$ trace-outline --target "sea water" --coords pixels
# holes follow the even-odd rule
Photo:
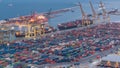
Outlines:
[[[90,0],[0,0],[0,20],[7,19],[7,18],[11,18],[25,15],[30,15],[32,11],[33,12],[41,13],[44,12],[49,12],[49,9],[52,8],[52,11],[60,9],[62,9],[76,6],[76,3],[81,2],[81,3],[86,14],[90,14],[92,13],[89,3]],[[64,23],[65,22],[74,20],[79,19],[81,19],[81,15],[80,8],[78,7],[73,9],[74,12],[67,12],[58,14],[58,16],[54,18],[49,20],[49,24],[53,26],[55,26],[60,23]],[[103,0],[103,2],[105,5],[106,10],[109,11],[114,9],[117,8],[119,9],[120,0]],[[98,13],[102,11],[99,10],[99,1],[101,0],[91,0],[92,3],[97,13],[98,11]],[[116,16],[112,15],[111,18],[112,21],[119,21],[120,17],[120,16]]]

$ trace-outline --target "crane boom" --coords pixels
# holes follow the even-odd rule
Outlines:
[[[80,8],[82,15],[82,25],[89,25],[91,23],[89,19],[88,18],[88,17],[84,11],[80,2],[79,3]]]
[[[89,2],[90,6],[93,13],[93,17],[96,18],[97,16],[96,11],[95,11],[93,6],[90,0]]]
[[[84,16],[85,18],[86,15],[84,11],[80,2],[79,1],[79,5],[81,10],[82,16]]]
[[[100,3],[100,8],[102,9],[104,17],[105,15],[106,17],[107,12],[106,11],[103,3],[102,2],[101,0]]]
[[[47,14],[47,18],[50,18],[51,12],[52,12],[52,8],[50,8]]]
[[[109,15],[105,9],[104,4],[103,5],[102,1],[100,1],[100,8],[102,9],[103,13],[103,18],[104,20],[107,19],[107,22],[110,22],[110,18]]]

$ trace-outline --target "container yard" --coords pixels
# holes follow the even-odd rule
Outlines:
[[[120,45],[120,22],[112,22],[110,16],[113,15],[119,15],[119,10],[117,9],[109,11],[108,11],[104,8],[105,4],[101,1],[99,3],[99,8],[101,8],[101,13],[96,12],[93,5],[91,1],[89,1],[89,7],[91,8],[92,14],[86,14],[84,10],[81,2],[77,3],[75,7],[62,9],[61,10],[51,11],[51,9],[47,12],[42,13],[38,14],[39,13],[33,13],[30,15],[22,16],[14,18],[2,20],[0,22],[0,68],[102,68],[103,66],[108,67],[112,67],[119,68],[120,66],[119,60],[118,55],[120,53],[110,55],[108,54],[115,53],[117,52],[115,51],[119,51]],[[72,12],[70,11],[74,12],[74,10],[73,10],[76,6],[79,7],[82,17],[81,19],[71,20],[73,21],[62,22],[58,24],[57,23],[57,28],[54,27],[49,24],[51,18],[52,19],[57,17],[55,15],[63,13]],[[114,55],[117,59],[112,59]],[[95,62],[99,60],[99,63]]]

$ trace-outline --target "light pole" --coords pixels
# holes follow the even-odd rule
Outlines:
[[[9,46],[11,44],[7,43],[8,51],[9,49],[10,51]]]

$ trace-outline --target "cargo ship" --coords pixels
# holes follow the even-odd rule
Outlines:
[[[88,25],[93,24],[93,20],[84,20],[84,24],[83,22],[82,24],[83,20],[74,20],[76,21],[72,21],[63,23],[57,25],[59,30],[63,30],[68,29],[75,28],[83,26],[87,26]],[[89,22],[86,22],[87,21]]]

